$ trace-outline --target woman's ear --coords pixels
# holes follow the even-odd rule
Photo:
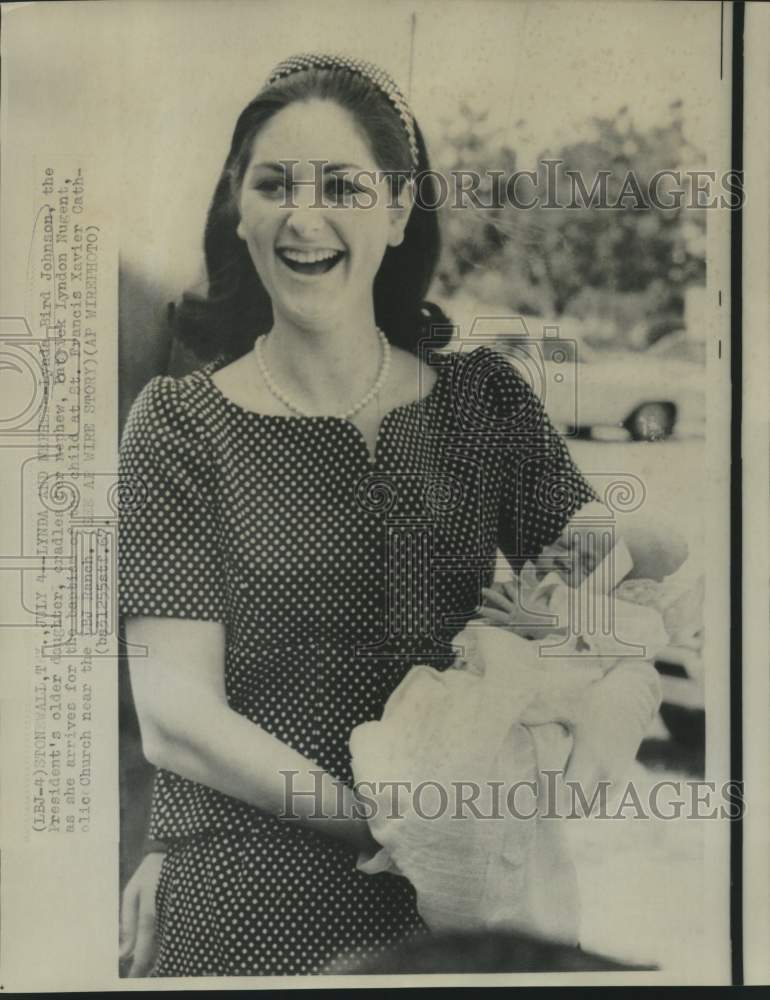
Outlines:
[[[403,185],[396,200],[389,208],[390,213],[388,244],[394,247],[399,245],[403,242],[405,230],[414,204],[413,184],[408,179]]]
[[[240,239],[245,240],[246,238],[245,231],[243,227],[243,223],[240,219],[236,231],[237,235]]]

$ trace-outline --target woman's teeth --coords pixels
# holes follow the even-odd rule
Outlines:
[[[339,251],[329,249],[329,250],[306,251],[302,250],[291,250],[287,249],[282,251],[283,255],[289,259],[301,263],[314,263],[337,255]]]
[[[344,255],[342,251],[330,249],[312,250],[279,249],[278,254],[284,263],[293,270],[299,273],[323,273],[331,269]]]

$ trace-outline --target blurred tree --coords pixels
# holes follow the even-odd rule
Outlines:
[[[541,153],[534,174],[520,177],[515,189],[503,186],[518,168],[516,151],[487,126],[487,115],[464,103],[454,121],[444,123],[444,140],[435,157],[446,172],[477,172],[482,178],[475,192],[475,204],[452,197],[443,209],[444,250],[438,274],[439,291],[449,298],[461,289],[465,294],[519,313],[557,317],[567,314],[610,321],[629,346],[638,346],[638,329],[631,340],[628,333],[641,322],[648,323],[648,343],[682,324],[685,286],[705,281],[705,209],[692,207],[690,178],[686,173],[702,162],[702,154],[689,144],[684,134],[682,101],[670,104],[668,120],[652,128],[638,129],[625,107],[609,118],[593,118],[584,140]],[[653,189],[664,204],[673,204],[672,189],[685,191],[678,206],[662,207],[649,198]],[[680,171],[682,181],[664,176],[655,187],[654,178],[661,171]],[[605,205],[618,207],[597,207],[602,183],[606,185]],[[525,122],[515,124],[513,140]],[[536,207],[521,207],[534,200]]]

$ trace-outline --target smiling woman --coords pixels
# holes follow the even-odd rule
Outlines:
[[[290,59],[278,65],[260,94],[243,110],[236,125],[230,150],[209,211],[203,243],[210,286],[206,298],[186,294],[177,313],[179,335],[202,357],[241,356],[251,349],[255,335],[272,329],[274,304],[266,284],[278,266],[272,258],[262,258],[262,271],[253,259],[257,227],[295,221],[300,231],[290,228],[269,250],[274,256],[281,247],[303,251],[333,249],[354,256],[352,247],[344,246],[344,234],[355,228],[356,255],[365,252],[371,269],[375,250],[379,250],[367,307],[393,344],[415,354],[420,336],[437,336],[432,321],[448,322],[438,308],[424,300],[439,257],[438,214],[429,207],[439,201],[422,134],[393,81],[381,70],[360,62],[367,72],[353,71],[349,61],[319,54],[301,64]],[[366,261],[354,259],[344,262],[358,274]],[[423,174],[420,185],[413,189],[409,179],[419,170]],[[367,246],[366,238],[378,230],[377,245]],[[393,227],[389,238],[382,239],[387,226]],[[310,238],[302,234],[310,219]],[[348,289],[355,290],[355,280],[347,281]]]
[[[492,583],[498,548],[516,569],[558,538],[592,493],[530,389],[501,356],[483,346],[467,355],[438,352],[449,336],[433,327],[440,314],[423,300],[439,253],[437,221],[409,184],[413,171],[430,169],[422,136],[395,84],[376,66],[337,57],[307,56],[282,63],[240,118],[210,210],[204,239],[210,291],[205,299],[185,299],[179,329],[208,361],[185,378],[154,377],[134,403],[121,444],[121,474],[141,481],[146,502],[120,512],[120,601],[130,648],[148,647],[148,657],[130,657],[131,678],[145,754],[157,766],[149,833],[169,847],[158,872],[157,858],[141,867],[125,891],[124,930],[135,973],[162,976],[320,973],[334,960],[375,958],[393,944],[426,932],[411,883],[391,871],[372,876],[361,866],[379,848],[356,804],[349,741],[354,727],[381,717],[389,697],[416,663],[447,669],[456,655],[451,641],[480,608],[482,591]],[[287,774],[291,776],[293,815],[287,815]],[[150,937],[158,948],[153,964],[148,958]]]
[[[365,135],[355,128],[349,112],[327,98],[294,103],[269,120],[254,139],[244,181],[238,193],[239,222],[236,232],[246,244],[254,266],[270,298],[275,316],[271,335],[277,343],[283,328],[292,324],[334,330],[340,341],[351,336],[344,327],[371,331],[373,324],[373,285],[387,248],[401,245],[411,206],[406,183],[395,203],[384,176],[373,190],[372,203],[367,209],[355,203],[351,197],[339,198],[339,189],[347,179],[341,171],[366,172],[374,178],[383,168],[375,159]],[[296,150],[297,161],[290,173],[278,162],[287,149]]]

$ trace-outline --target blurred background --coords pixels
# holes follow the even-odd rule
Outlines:
[[[612,170],[611,190],[617,191],[626,172],[633,169],[643,185],[657,170],[715,169],[709,152],[724,123],[719,113],[720,3],[621,2],[460,0],[371,4],[329,0],[322,7],[295,0],[257,3],[168,0],[133,0],[130,8],[103,4],[92,26],[114,56],[120,153],[121,253],[121,335],[124,366],[123,417],[137,388],[133,371],[163,363],[162,336],[167,304],[187,288],[204,286],[200,251],[205,213],[226,154],[235,118],[279,59],[294,51],[323,50],[351,52],[385,65],[404,90],[426,136],[433,166],[439,170],[534,170],[545,157],[563,159],[565,168],[579,169],[589,186],[597,170]],[[444,254],[433,292],[457,323],[488,308],[560,323],[565,335],[597,347],[641,352],[672,333],[688,344],[669,348],[686,360],[702,361],[712,303],[705,302],[706,213],[701,211],[450,209],[443,212]]]
[[[408,94],[436,170],[536,170],[544,158],[560,159],[589,183],[600,169],[612,171],[611,192],[631,170],[643,185],[658,170],[718,169],[713,155],[726,126],[720,103],[720,3],[594,2],[440,2],[365,4],[336,0],[315,4],[286,1],[255,4],[134,0],[131,5],[100,5],[92,24],[94,42],[115,53],[115,124],[121,131],[120,426],[141,386],[157,372],[181,373],[196,364],[169,336],[168,309],[186,288],[203,289],[201,242],[206,209],[226,154],[235,118],[277,61],[294,51],[325,50],[351,52],[385,65]],[[496,209],[443,209],[444,250],[431,294],[467,338],[475,319],[486,316],[522,316],[527,335],[537,338],[549,327],[574,344],[575,407],[546,394],[546,409],[569,437],[569,448],[582,471],[637,475],[646,488],[645,512],[657,512],[686,537],[691,551],[683,581],[695,596],[689,619],[659,663],[667,701],[640,753],[638,782],[703,776],[705,745],[701,560],[704,542],[706,362],[716,356],[715,293],[707,286],[710,213],[691,209],[516,209],[507,205]],[[584,824],[577,835],[586,924],[585,946],[627,961],[653,961],[670,968],[700,960],[704,938],[702,824],[693,822]],[[124,664],[121,681],[122,881],[131,873],[140,854],[151,772],[142,759]]]

